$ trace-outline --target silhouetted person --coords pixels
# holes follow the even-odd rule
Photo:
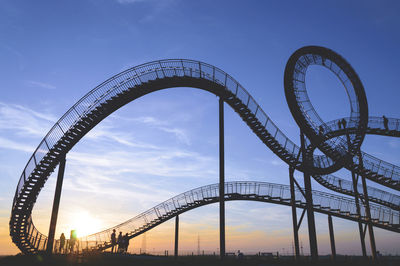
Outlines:
[[[338,181],[339,183],[339,187],[342,188],[342,184],[341,181],[343,180],[339,179]]]
[[[244,255],[239,249],[238,251],[238,255],[237,256],[238,260],[243,260],[244,259]]]
[[[64,252],[65,241],[65,239],[66,241],[65,236],[63,232],[60,237],[60,240],[59,253]]]
[[[389,130],[388,125],[388,118],[387,117],[383,115],[383,121],[385,129],[387,132]]]
[[[116,231],[117,230],[113,229],[113,233],[111,235],[111,240],[112,248],[111,253],[114,253],[114,249],[117,249],[116,245],[117,243],[116,235]]]
[[[342,124],[344,129],[346,128],[347,121],[343,118],[342,120]]]
[[[341,129],[342,127],[342,123],[340,119],[338,122],[338,128]]]
[[[324,132],[324,130],[321,124],[319,127],[319,135],[321,135],[322,136]]]
[[[118,252],[122,252],[120,251],[123,250],[123,239],[122,232],[119,232],[118,238],[117,240],[118,248]]]
[[[129,237],[127,232],[123,238],[124,248],[124,252],[127,253],[129,244]]]
[[[76,232],[75,230],[71,230],[69,244],[70,253],[73,253],[74,252],[74,248],[76,240]]]

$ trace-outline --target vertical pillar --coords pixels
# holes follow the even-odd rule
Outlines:
[[[328,224],[329,228],[330,242],[331,246],[332,260],[336,261],[336,251],[335,244],[334,233],[333,226],[332,217],[329,213],[328,216]]]
[[[225,255],[225,212],[224,191],[225,183],[224,179],[225,175],[224,166],[224,102],[221,96],[219,99],[219,168],[220,172],[219,183],[219,193],[220,201],[219,199],[220,219],[220,258],[223,259]]]
[[[295,256],[296,260],[300,258],[299,240],[298,233],[297,216],[295,196],[294,179],[294,173],[295,169],[293,167],[289,167],[290,188],[291,196],[292,217],[293,221],[293,230],[294,240]]]
[[[53,250],[53,246],[56,227],[58,213],[62,186],[66,161],[65,154],[63,154],[60,160],[57,179],[56,187],[55,192],[53,204],[49,232],[48,238],[47,247],[46,249],[47,253],[51,254]]]
[[[175,241],[174,254],[175,260],[178,256],[178,247],[179,231],[179,216],[177,215],[175,219]]]
[[[359,200],[358,187],[358,181],[356,177],[356,175],[353,170],[352,172],[352,176],[353,190],[355,195],[355,199],[357,215],[359,216],[358,226],[359,228],[360,239],[363,257],[367,257],[366,251],[365,238],[363,227],[361,220],[361,213]]]
[[[366,181],[364,176],[361,176],[362,180],[363,192],[365,206],[365,210],[367,218],[367,222],[369,234],[371,251],[372,259],[375,260],[377,259],[376,248],[376,246],[374,234],[370,211],[369,198],[367,188]],[[363,163],[361,154],[359,153],[358,157],[359,157],[360,166],[363,168]]]
[[[34,239],[33,246],[36,247],[36,243],[38,235],[38,231],[36,229],[36,235]]]
[[[355,197],[356,208],[357,214],[359,218],[358,223],[360,238],[361,245],[363,257],[366,258],[367,256],[366,251],[365,240],[365,236],[362,223],[361,220],[361,212],[359,200],[358,185],[358,178],[356,177],[356,173],[353,171],[351,171],[352,177],[353,189]],[[349,134],[346,134],[348,150],[349,154],[350,152],[351,143]]]
[[[307,217],[308,223],[309,238],[310,248],[311,257],[314,261],[318,259],[318,253],[316,233],[315,225],[315,221],[313,207],[312,193],[311,182],[310,174],[305,169],[304,173],[304,181],[306,200]],[[304,134],[301,131],[301,144],[303,161],[304,161],[306,165],[309,165],[313,162],[309,162],[306,155],[305,138]]]

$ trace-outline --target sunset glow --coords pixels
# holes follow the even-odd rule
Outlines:
[[[37,162],[55,162],[39,154],[31,156],[54,124],[54,141],[65,133],[74,135],[74,131],[57,121],[69,110],[68,120],[91,119],[81,112],[113,94],[121,84],[133,91],[137,77],[111,81],[102,93],[94,93],[93,104],[82,103],[75,108],[71,108],[79,99],[114,75],[148,62],[170,59],[183,58],[205,63],[210,74],[204,75],[229,85],[233,79],[237,81],[236,91],[248,91],[240,101],[259,104],[255,109],[255,117],[268,116],[263,125],[280,128],[268,135],[249,127],[259,125],[242,119],[247,113],[230,108],[236,104],[224,104],[224,134],[225,182],[250,181],[289,185],[289,165],[275,154],[286,149],[269,149],[274,142],[260,140],[261,135],[282,137],[281,132],[291,140],[281,145],[300,145],[299,128],[292,115],[285,96],[284,83],[285,63],[299,47],[311,45],[327,47],[338,53],[350,63],[362,81],[368,101],[369,116],[400,118],[399,102],[400,44],[400,1],[287,1],[236,1],[132,0],[30,1],[0,0],[0,210],[0,255],[14,255],[21,252],[10,236],[10,217],[21,212],[11,212],[16,190],[30,187],[19,182],[24,169],[33,170]],[[155,206],[187,191],[219,182],[220,170],[218,100],[225,95],[189,87],[179,87],[159,90],[141,95],[129,92],[114,106],[103,110],[116,110],[100,120],[95,119],[78,141],[66,142],[75,144],[67,153],[55,234],[56,241],[62,233],[69,239],[71,230],[76,230],[78,238],[114,227],[139,215],[138,227],[120,227],[123,235],[143,226],[142,212],[154,210],[156,219],[177,213],[165,207],[156,210]],[[245,200],[225,202],[226,251],[293,253],[294,244],[292,211],[286,198],[277,204]],[[215,203],[179,213],[179,248],[183,255],[200,250],[219,253],[219,204]],[[339,79],[323,67],[317,66],[307,71],[307,94],[321,119],[326,122],[349,116],[349,98]],[[48,236],[59,166],[42,172],[50,175],[39,182],[34,192],[40,191],[38,198],[29,196],[28,206],[34,206],[31,216],[35,229]],[[132,239],[128,250],[133,253],[174,250],[175,217],[169,220]],[[333,217],[333,225],[338,255],[362,255],[358,222],[345,219],[359,216]],[[400,137],[366,135],[361,147],[362,151],[391,164],[400,165]],[[400,234],[374,226],[376,246],[382,255],[400,254]],[[324,255],[331,253],[327,211],[314,214],[319,254]],[[299,236],[303,254],[309,254],[308,216],[298,207],[296,219],[302,219]],[[354,196],[339,193],[312,178],[312,190],[334,195],[325,199],[341,197],[354,201]],[[367,179],[366,185],[400,196],[400,192]],[[340,168],[334,175],[352,183],[352,172]],[[304,187],[304,176],[297,166],[294,175],[299,187]],[[157,65],[156,82],[148,82],[145,89],[161,84]],[[181,60],[168,71],[176,73],[183,64]],[[365,232],[368,254],[370,250],[369,234]],[[26,231],[27,226],[18,219],[17,225]],[[219,76],[216,69],[226,72],[228,76]],[[108,242],[110,229],[101,243]],[[45,140],[37,152],[49,145]],[[25,231],[18,236],[27,240]],[[194,65],[186,70],[193,74]]]
[[[90,213],[86,211],[81,210],[71,214],[71,216],[68,226],[70,226],[71,230],[76,230],[77,236],[78,238],[84,236],[100,231],[102,228],[102,224],[101,220],[98,219],[93,217]]]

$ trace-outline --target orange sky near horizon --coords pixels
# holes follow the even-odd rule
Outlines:
[[[91,90],[117,73],[148,62],[170,58],[186,58],[205,62],[223,70],[234,78],[247,90],[277,127],[296,144],[300,145],[299,128],[287,104],[283,81],[287,60],[294,51],[307,45],[324,46],[337,52],[351,63],[362,81],[368,100],[369,116],[400,118],[398,79],[400,68],[400,36],[397,32],[400,24],[400,1],[253,1],[203,0],[199,1],[165,0],[98,0],[62,1],[0,0],[0,71],[1,75],[0,124],[0,255],[13,255],[20,252],[9,236],[9,219],[15,190],[24,167],[42,139],[63,114]],[[57,239],[63,231],[68,238],[70,229],[78,229],[78,235],[95,232],[112,227],[133,217],[180,193],[219,182],[219,98],[210,92],[193,88],[179,87],[147,94],[116,110],[92,129],[68,152],[56,233]],[[226,251],[292,253],[293,235],[291,209],[287,206],[256,202],[226,202]],[[288,165],[259,139],[233,108],[225,103],[224,112],[225,142],[225,181],[257,181],[289,185]],[[349,116],[348,93],[334,74],[319,66],[312,66],[307,72],[307,92],[314,108],[324,122]],[[197,252],[199,236],[201,250],[217,253],[219,245],[219,204],[211,204],[180,215],[180,250],[182,254]],[[357,223],[333,217],[337,254],[361,255],[360,238]],[[363,143],[362,151],[392,164],[400,165],[400,138],[368,135]],[[42,233],[47,236],[58,168],[56,168],[40,192],[32,212],[33,222]],[[172,253],[174,243],[174,220],[172,219],[146,233],[146,251]],[[383,254],[400,254],[400,234],[374,227],[377,249]],[[330,248],[327,215],[315,213],[319,254],[330,254]],[[299,232],[304,254],[309,254],[306,215]],[[312,179],[312,189],[352,200],[350,196],[337,193]],[[143,247],[144,235],[131,240],[130,251],[136,253]],[[400,192],[368,180],[367,185],[400,196]],[[351,171],[341,169],[333,174],[351,182]],[[303,186],[303,173],[295,172],[296,180]],[[366,240],[368,255],[370,251],[368,234]]]
[[[253,224],[261,221],[256,216],[253,221],[244,221],[239,225],[229,225],[230,208],[244,207],[240,202],[227,202],[226,248],[227,252],[234,252],[238,250],[248,254],[254,254],[260,252],[277,252],[288,255],[292,255],[292,237],[291,218],[288,207],[280,206],[288,211],[287,215],[280,215],[284,226],[280,228],[276,221],[270,222],[266,221],[265,226],[255,229]],[[179,249],[180,255],[196,254],[198,247],[198,237],[200,237],[200,250],[207,254],[218,253],[219,243],[219,234],[217,204],[199,208],[180,215]],[[172,219],[145,233],[146,243],[144,248],[143,235],[138,236],[130,241],[129,252],[137,254],[145,248],[147,253],[162,255],[168,249],[169,255],[173,255],[174,241],[175,219]],[[360,255],[361,251],[356,223],[333,217],[334,221],[337,254]],[[321,214],[316,214],[318,241],[320,255],[330,254],[330,247],[326,216]],[[20,253],[9,236],[8,226],[4,226],[7,222],[4,218],[0,223],[0,255],[12,255]],[[379,229],[375,229],[376,238],[378,249],[386,250],[385,253],[390,253],[391,247],[394,251],[398,239],[392,233]],[[304,255],[309,253],[308,246],[307,225],[306,218],[301,227],[299,235]],[[212,219],[205,223],[190,217],[200,215],[204,212],[213,212]],[[46,219],[36,219],[39,223],[35,224],[41,232],[47,234],[48,222],[42,222]],[[68,228],[67,224],[60,222],[55,238],[59,237],[60,228]],[[268,211],[268,208],[263,208],[262,203],[254,204],[255,209],[264,209]],[[369,242],[367,238],[367,248]]]

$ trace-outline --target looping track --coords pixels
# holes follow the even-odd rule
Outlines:
[[[272,150],[275,154],[289,165],[300,171],[308,171],[301,155],[300,148],[283,133],[271,120],[246,90],[235,80],[229,75],[218,68],[208,64],[192,60],[175,59],[150,62],[127,70],[107,80],[89,92],[67,111],[51,129],[39,145],[25,167],[18,183],[12,207],[10,222],[10,234],[14,243],[25,253],[34,253],[44,249],[47,237],[41,233],[34,227],[31,216],[32,210],[41,189],[64,155],[88,132],[106,117],[119,108],[132,101],[146,94],[163,89],[174,87],[191,87],[205,90],[223,98],[241,117],[266,146]],[[362,157],[363,163],[355,162],[344,166],[371,180],[400,191],[400,171],[398,167],[364,153]],[[329,177],[322,175],[330,173],[326,166],[331,165],[334,159],[324,156],[313,156],[313,169],[318,169],[318,176],[316,180],[327,187],[351,195],[351,191],[336,187]],[[379,121],[370,125],[366,128],[366,133],[399,137],[400,133],[398,120],[389,119],[389,130],[385,129]],[[335,128],[335,123],[324,124],[325,133],[337,136],[358,130],[359,124],[350,119],[346,130]],[[378,220],[375,225],[388,230],[395,230],[397,221],[390,224],[385,220]],[[392,206],[396,203],[381,196],[378,201],[385,202],[387,206]],[[336,216],[335,210],[328,211]],[[327,153],[330,157],[334,155]]]
[[[310,156],[317,147],[332,159],[324,166],[326,171],[334,172],[342,167],[348,162],[349,158],[354,156],[359,150],[365,135],[368,119],[368,106],[364,88],[356,72],[346,60],[338,54],[331,50],[323,47],[313,46],[306,46],[295,51],[289,59],[285,68],[284,83],[286,99],[291,112],[294,118],[301,130],[311,142],[311,147],[307,150]],[[348,136],[348,141],[339,138],[330,132],[331,128],[327,127],[314,108],[307,94],[306,81],[306,74],[308,67],[313,65],[317,65],[328,69],[340,80],[346,91],[350,104],[350,117],[349,121],[354,131],[344,131],[343,134]],[[311,165],[307,171],[311,174],[317,174],[321,173],[321,164],[316,167]],[[339,144],[331,139],[340,140]]]

